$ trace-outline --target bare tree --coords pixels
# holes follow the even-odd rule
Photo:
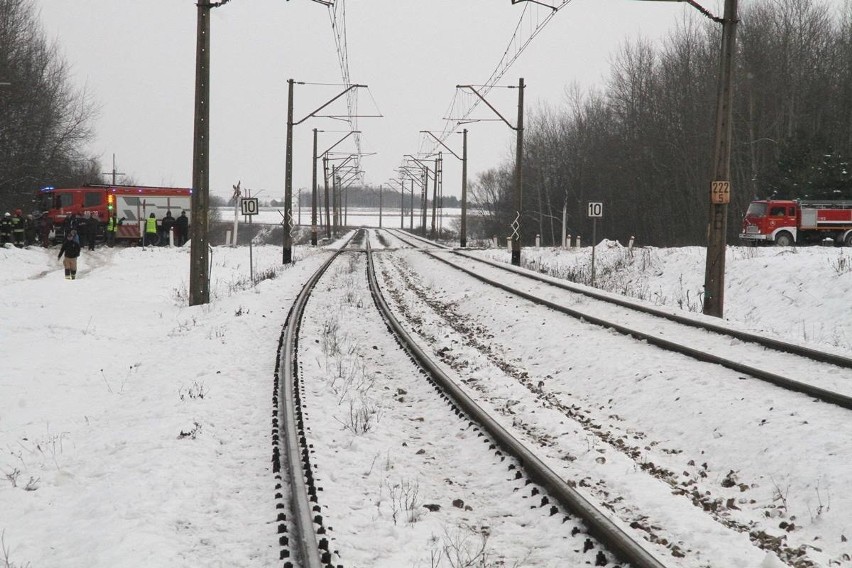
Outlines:
[[[0,84],[0,144],[0,208],[8,209],[23,206],[31,201],[33,191],[46,184],[57,185],[99,180],[100,165],[96,160],[85,155],[84,147],[92,135],[90,123],[98,111],[87,92],[75,90],[71,84],[68,65],[62,58],[56,45],[46,41],[32,0],[0,0]]]

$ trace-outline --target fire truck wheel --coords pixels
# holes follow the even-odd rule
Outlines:
[[[852,247],[852,232],[849,232],[846,236],[844,240],[845,245],[849,247]]]
[[[787,247],[791,246],[795,243],[791,234],[787,232],[781,232],[776,236],[775,241],[777,246],[782,247]]]

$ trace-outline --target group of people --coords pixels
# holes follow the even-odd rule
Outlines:
[[[63,222],[64,233],[67,237],[69,233],[74,233],[78,243],[87,246],[90,251],[95,251],[95,242],[97,235],[99,222],[96,217],[92,217],[91,212],[87,211],[82,216],[78,216],[72,213],[67,216]]]
[[[151,213],[145,222],[145,231],[143,241],[143,246],[159,245],[167,245],[173,230],[175,246],[182,246],[187,242],[189,234],[189,221],[185,211],[182,211],[179,217],[174,218],[170,210],[167,210],[166,214],[158,224],[155,213]]]
[[[35,243],[38,229],[38,222],[34,220],[32,215],[23,216],[21,209],[16,209],[13,214],[6,211],[1,219],[0,217],[0,246],[10,243],[20,248]]]
[[[57,259],[63,260],[65,279],[76,280],[77,260],[84,245],[94,252],[100,222],[87,210],[82,216],[71,213],[66,216],[62,226],[65,237],[59,251]],[[43,215],[36,218],[31,215],[23,216],[21,209],[16,209],[13,214],[6,212],[0,220],[0,247],[10,243],[18,247],[28,246],[40,241],[45,248],[50,247],[50,235],[53,227],[49,218]],[[153,212],[144,221],[143,246],[167,245],[173,232],[175,245],[182,246],[189,240],[189,220],[184,210],[176,219],[169,210],[160,222]],[[105,227],[107,246],[114,246],[118,227],[126,220],[110,216]]]

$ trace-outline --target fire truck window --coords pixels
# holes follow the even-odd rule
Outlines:
[[[746,214],[755,217],[763,217],[766,215],[767,207],[766,203],[760,203],[753,202],[749,206]]]
[[[792,208],[788,208],[788,211],[787,215],[793,217],[795,216],[795,208],[791,207]]]
[[[770,209],[770,216],[784,216],[785,214],[785,208],[783,207],[774,207]]]
[[[84,207],[91,207],[100,205],[102,202],[102,197],[100,193],[89,192],[84,194]]]
[[[59,208],[70,207],[72,204],[73,196],[68,193],[63,193],[56,196],[57,198],[57,207]]]

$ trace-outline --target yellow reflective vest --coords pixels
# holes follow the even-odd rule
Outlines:
[[[146,218],[146,233],[157,233],[157,223],[156,218],[152,217]]]

